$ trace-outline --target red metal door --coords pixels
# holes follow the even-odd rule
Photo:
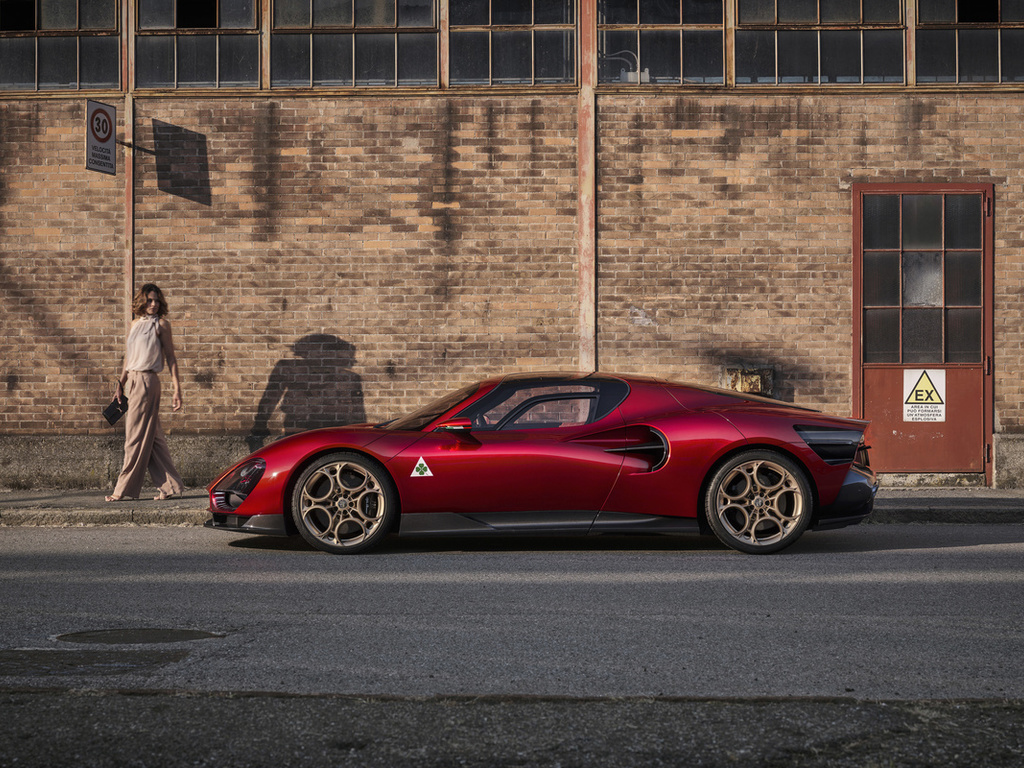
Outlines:
[[[855,407],[858,415],[873,422],[868,432],[873,467],[880,472],[935,473],[983,473],[991,480],[990,448],[992,428],[991,376],[992,236],[992,185],[869,185],[854,187],[855,277]]]

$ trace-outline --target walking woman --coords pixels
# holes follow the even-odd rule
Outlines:
[[[156,284],[146,283],[133,300],[134,320],[129,331],[124,365],[115,389],[115,396],[120,399],[123,393],[128,397],[128,408],[125,418],[126,433],[124,463],[112,495],[106,496],[106,501],[112,502],[128,498],[138,498],[147,472],[159,490],[156,500],[167,499],[184,491],[184,484],[172,461],[160,423],[159,412],[161,389],[159,373],[167,362],[173,384],[172,408],[175,412],[182,408],[181,389],[170,324],[165,318],[169,308],[161,290]]]

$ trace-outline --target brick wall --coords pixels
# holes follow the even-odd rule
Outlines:
[[[1021,382],[1024,260],[1021,256],[1024,163],[1015,138],[1024,97],[1005,93],[973,96],[837,95],[603,97],[599,99],[598,184],[600,366],[716,384],[726,366],[775,367],[777,396],[843,414],[852,412],[852,184],[856,182],[982,182],[995,184],[995,334],[997,431],[1024,432]]]
[[[575,102],[550,99],[138,100],[135,106],[135,283],[157,282],[168,296],[186,399],[184,412],[163,414],[167,431],[196,434],[294,429],[394,416],[469,380],[502,371],[576,367]],[[3,292],[0,309],[5,331],[3,379],[14,396],[0,405],[7,434],[104,432],[97,409],[118,371],[123,343],[121,299],[124,181],[82,171],[82,106],[69,101],[5,107],[3,114]]]
[[[171,435],[249,434],[392,416],[464,382],[499,371],[577,368],[576,97],[512,96],[138,99],[135,104],[135,282],[157,281],[168,293],[185,386],[186,410],[163,416]],[[777,396],[840,413],[851,412],[852,254],[851,186],[856,182],[956,181],[995,183],[996,432],[1024,434],[1022,324],[1024,184],[1017,138],[1023,96],[1016,94],[678,94],[602,95],[598,100],[598,358],[601,368],[718,383],[726,366],[775,367]],[[110,434],[97,412],[119,368],[124,332],[123,302],[125,174],[111,177],[83,170],[84,100],[37,99],[0,101],[0,435]]]
[[[82,432],[95,422],[103,396],[110,398],[117,373],[114,360],[123,344],[124,224],[123,178],[84,170],[85,101],[42,101],[0,102],[0,393],[0,432],[8,434],[57,434]]]

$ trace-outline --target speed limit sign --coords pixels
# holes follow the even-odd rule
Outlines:
[[[116,123],[116,108],[99,102],[87,101],[86,153],[86,168],[92,170],[116,176],[116,158],[115,145]]]

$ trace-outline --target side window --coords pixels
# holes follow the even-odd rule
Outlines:
[[[630,392],[628,386],[617,380],[551,381],[511,381],[506,383],[463,411],[458,416],[471,419],[474,430],[536,429],[575,426],[598,421],[610,414]]]
[[[596,396],[566,395],[539,396],[527,401],[518,408],[498,426],[500,430],[547,429],[582,425],[589,422],[596,403]]]

